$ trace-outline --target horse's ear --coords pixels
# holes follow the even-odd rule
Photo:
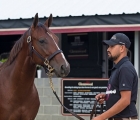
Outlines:
[[[32,28],[36,28],[37,25],[39,20],[38,18],[38,14],[37,12],[33,21]]]
[[[45,22],[45,25],[48,27],[50,27],[52,23],[53,18],[51,13],[49,17]]]

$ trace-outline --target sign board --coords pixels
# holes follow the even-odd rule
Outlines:
[[[95,96],[100,93],[105,93],[107,88],[108,79],[84,79],[77,78],[73,79],[62,79],[62,101],[63,105],[69,109],[77,114],[81,115],[89,115],[91,113],[95,100]],[[71,113],[70,113],[62,107],[62,114],[65,115],[71,115]],[[99,114],[100,112],[100,105],[98,104],[96,109],[96,113]],[[105,111],[106,105],[106,104],[104,101],[103,107],[103,111]]]
[[[68,39],[68,56],[69,60],[71,58],[87,58],[88,56],[88,45],[89,43],[88,38],[88,34],[87,33],[84,33],[80,34],[69,34],[67,35]]]

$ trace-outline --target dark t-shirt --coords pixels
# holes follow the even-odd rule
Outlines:
[[[138,79],[137,74],[134,67],[130,61],[129,61],[128,57],[125,57],[119,61],[112,69],[111,75],[110,78],[108,82],[108,87],[106,93],[106,103],[107,111],[110,108],[121,98],[120,91],[125,91],[123,90],[131,91],[131,101],[129,106],[127,106],[123,111],[112,117],[128,117],[137,116],[137,112],[135,104],[136,104],[137,95],[138,85]]]

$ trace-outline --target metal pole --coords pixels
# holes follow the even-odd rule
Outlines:
[[[134,66],[138,75],[139,78],[140,76],[140,70],[139,72],[140,68],[139,69],[140,66],[140,61],[139,57],[140,53],[140,49],[139,46],[140,48],[139,35],[139,31],[135,31],[134,44]],[[138,111],[138,119],[140,120],[140,78],[138,81],[138,93],[137,102],[136,106]]]

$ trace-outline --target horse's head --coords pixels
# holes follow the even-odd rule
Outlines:
[[[38,14],[36,14],[32,25],[30,29],[29,30],[29,38],[28,36],[27,41],[32,48],[33,49],[32,58],[35,64],[39,64],[43,66],[45,65],[44,62],[49,62],[49,63],[54,69],[54,71],[57,76],[64,77],[68,75],[70,71],[70,66],[66,59],[64,55],[58,46],[58,37],[49,30],[49,28],[52,22],[52,15],[46,20],[44,24],[40,23],[38,18]]]

